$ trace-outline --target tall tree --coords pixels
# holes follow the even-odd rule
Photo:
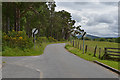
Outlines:
[[[48,33],[47,37],[51,36],[52,37],[53,37],[52,33],[53,35],[53,28],[54,18],[53,20],[54,16],[55,10],[56,5],[54,1],[50,2],[48,2],[48,7],[50,11],[49,22],[50,23],[48,28],[47,29],[47,33],[48,31],[47,35]]]

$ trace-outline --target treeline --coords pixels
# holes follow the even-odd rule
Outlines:
[[[70,13],[64,10],[56,12],[55,9],[56,5],[55,2],[3,2],[2,5],[2,31],[7,34],[12,31],[14,30],[16,32],[20,31],[24,31],[29,38],[32,37],[32,30],[33,28],[37,28],[39,31],[40,32],[36,35],[39,37],[48,37],[46,38],[52,37],[56,39],[57,40],[68,40],[75,27],[72,26],[75,24],[75,20],[72,20],[71,15]]]
[[[87,37],[83,38],[86,40],[99,41],[113,42],[120,43],[120,37],[116,38],[98,38],[94,39]],[[82,38],[79,39],[82,40]]]

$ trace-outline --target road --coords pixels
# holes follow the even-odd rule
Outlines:
[[[61,43],[57,44],[52,44],[48,45],[45,49],[44,54],[43,54],[39,56],[18,57],[5,57],[1,58],[6,62],[3,66],[2,71],[2,77],[5,78],[118,78],[118,75],[96,64],[92,62],[87,61],[74,55],[69,52],[64,48],[65,44],[66,43]]]

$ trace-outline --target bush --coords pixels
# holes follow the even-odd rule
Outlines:
[[[18,47],[22,49],[29,48],[33,47],[33,44],[31,39],[26,35],[25,31],[21,31],[15,32],[14,30],[10,32],[7,33],[9,34],[3,33],[3,38],[2,36],[3,42],[2,41],[3,47],[3,51],[5,47],[6,46],[12,48]]]
[[[40,43],[44,42],[48,42],[48,39],[45,37],[38,37],[37,40],[37,42],[41,42]]]
[[[48,37],[49,42],[57,42],[57,40],[52,37]]]
[[[113,39],[107,39],[108,42],[115,42],[115,40]]]
[[[104,38],[100,38],[99,41],[106,41],[106,39]]]
[[[83,38],[86,40],[91,40],[91,38],[87,37]]]
[[[120,37],[119,37],[117,38],[116,38],[115,42],[120,43]]]

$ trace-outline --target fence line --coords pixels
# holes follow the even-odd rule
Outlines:
[[[108,48],[104,48],[104,50],[102,48],[99,48],[97,45],[94,47],[94,49],[93,48],[90,48],[90,46],[87,45],[85,45],[85,53],[89,52],[90,49],[92,49],[89,54],[91,54],[93,50],[93,54],[92,54],[94,57],[98,57],[99,59],[103,59],[106,58],[109,55],[109,56],[120,56],[120,54],[108,54],[108,53],[120,53],[119,51],[112,51],[108,49],[120,50],[120,48],[110,48],[109,46]],[[79,50],[82,50],[83,49],[82,44],[79,41],[73,40],[71,43],[72,43],[73,47],[78,48]],[[103,51],[104,51],[104,52]],[[101,54],[102,53],[102,54]]]
[[[117,56],[118,58],[119,61],[120,59],[120,54],[113,54],[116,53],[120,53],[119,51],[111,51],[108,49],[116,50],[114,49],[120,50],[120,48],[103,48],[105,49],[105,53],[102,57],[101,59],[106,59],[110,57],[110,56]],[[114,58],[115,57],[113,57],[113,58]],[[116,59],[117,59],[117,58],[116,57]]]

